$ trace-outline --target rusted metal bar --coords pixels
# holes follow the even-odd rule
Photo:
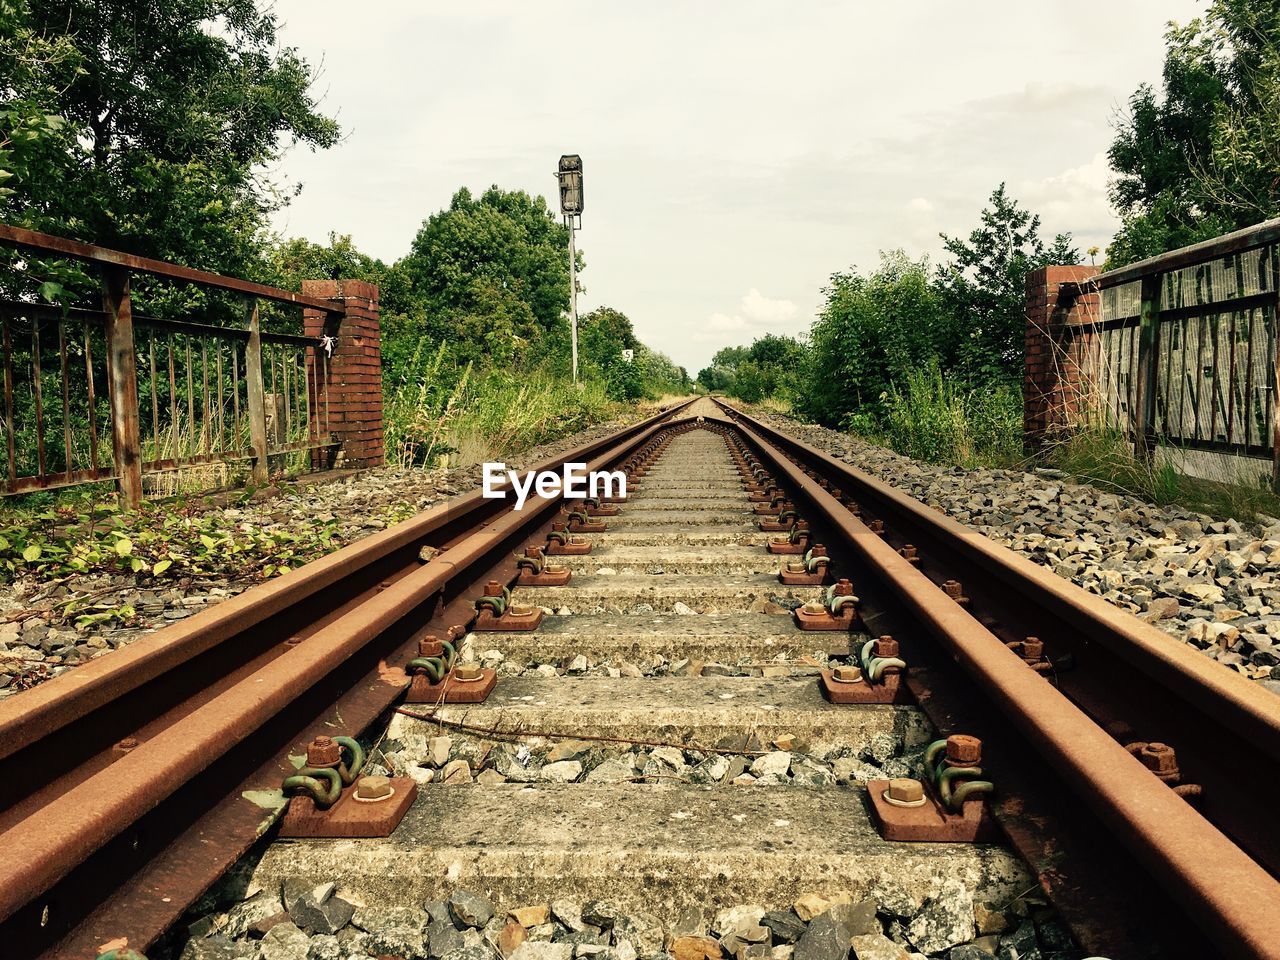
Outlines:
[[[73,486],[90,482],[96,482],[115,479],[115,473],[109,468],[100,467],[75,470],[70,472],[60,471],[32,477],[21,477],[15,480],[8,493],[24,493]]]
[[[0,224],[0,243],[24,249],[83,260],[103,265],[107,271],[121,269],[248,295],[260,299],[306,307],[330,313],[342,313],[341,307],[335,307],[333,302],[240,279],[220,275],[167,262],[150,259],[95,245],[9,225]]]
[[[248,415],[251,445],[256,454],[252,471],[252,481],[258,487],[266,484],[268,477],[267,459],[268,447],[264,389],[262,367],[263,353],[257,300],[249,299],[246,303],[249,336],[245,351],[245,359]]]
[[[72,430],[71,423],[66,331],[64,323],[60,318],[57,325],[59,344],[59,353],[61,373],[64,447],[64,471],[69,472],[73,470],[72,440]]]
[[[290,442],[292,434],[292,404],[293,398],[290,391],[289,367],[291,355],[285,348],[280,347],[282,386],[284,397],[284,442]]]
[[[17,476],[16,467],[16,442],[13,403],[14,388],[13,383],[10,318],[7,313],[0,317],[0,330],[2,330],[4,365],[4,381],[5,427],[7,447],[7,473],[8,487],[11,491],[16,489]]]
[[[216,342],[215,349],[216,366],[215,370],[216,384],[216,401],[217,441],[216,446],[219,451],[224,451],[226,447],[225,436],[225,402],[223,394],[224,379],[223,374],[223,350],[221,342]]]
[[[240,388],[238,356],[234,342],[230,347],[231,361],[231,383],[233,406],[233,429],[234,433],[233,446],[239,446],[242,441],[241,416],[240,409]]]
[[[1142,457],[1149,456],[1155,417],[1155,393],[1159,356],[1159,342],[1158,333],[1160,321],[1159,298],[1159,278],[1155,274],[1144,277],[1142,283],[1141,306],[1137,356],[1137,380],[1133,413],[1135,453]]]
[[[200,450],[208,453],[212,448],[210,442],[210,432],[212,425],[212,415],[210,409],[210,399],[208,361],[208,338],[201,338],[202,393],[202,411],[200,429]]]
[[[314,350],[304,348],[301,355],[302,361],[302,371],[304,379],[303,398],[307,439],[314,441],[319,432],[312,420],[312,404],[311,399],[315,369],[312,355]]]
[[[89,327],[86,323],[83,327],[84,333],[84,346],[87,393],[89,442],[90,446],[90,467],[95,472],[99,470],[98,447],[97,416],[91,332]]]
[[[248,331],[240,328],[221,326],[134,314],[134,328],[147,328],[166,332],[219,338],[224,340],[244,342],[248,337]],[[65,308],[22,301],[0,300],[0,311],[20,311],[24,314],[52,319],[65,318],[101,325],[105,323],[105,312],[74,307]],[[321,342],[319,338],[276,332],[262,332],[263,342],[292,344],[298,346],[316,346]]]
[[[1271,306],[1273,318],[1273,336],[1270,344],[1273,355],[1272,386],[1272,402],[1270,411],[1272,419],[1272,474],[1271,483],[1273,491],[1280,493],[1280,344],[1277,344],[1277,336],[1280,336],[1280,241],[1273,245],[1271,252],[1271,262],[1273,290],[1273,302]]]
[[[38,475],[42,477],[47,473],[45,438],[45,420],[43,407],[41,350],[39,320],[32,319],[32,386],[37,435]]]
[[[169,428],[171,451],[176,458],[180,447],[179,440],[180,423],[178,411],[178,397],[174,338],[171,332],[167,338],[167,349],[169,392],[170,422]]]
[[[1165,253],[1121,268],[1097,275],[1085,281],[1068,283],[1064,286],[1087,292],[1104,289],[1136,281],[1149,274],[1170,272],[1189,266],[1258,248],[1280,240],[1280,217],[1206,241]]]
[[[136,509],[142,501],[142,483],[135,350],[130,291],[130,277],[126,270],[110,269],[103,272],[108,366],[111,372],[110,386],[115,470],[121,502],[126,509]]]
[[[195,405],[193,358],[191,338],[187,337],[186,342],[186,406],[188,430],[187,442],[184,446],[188,447],[194,442],[197,433]],[[181,456],[180,451],[174,450],[175,456]]]
[[[152,414],[152,428],[153,444],[158,453],[160,445],[160,429],[157,368],[155,352],[155,334],[153,330],[149,336],[148,355],[149,359],[150,387]]]

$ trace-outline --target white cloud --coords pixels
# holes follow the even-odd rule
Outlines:
[[[927,199],[923,197],[915,197],[906,204],[907,212],[925,214],[933,212],[934,208],[933,204]]]
[[[1082,250],[1094,244],[1104,247],[1118,225],[1118,221],[1108,202],[1107,191],[1110,172],[1105,153],[1098,152],[1089,162],[1038,180],[1028,180],[1019,184],[1015,195],[1021,204],[1042,216],[1042,232],[1047,239],[1059,232],[1070,232],[1078,248]]]
[[[800,308],[789,299],[767,297],[754,287],[740,298],[737,313],[713,312],[693,335],[693,340],[725,346],[747,345],[764,333],[794,333],[805,324],[799,322]]]

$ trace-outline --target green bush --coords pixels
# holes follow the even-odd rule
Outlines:
[[[452,355],[449,343],[430,349],[424,340],[406,366],[400,382],[384,391],[384,429],[388,460],[402,467],[466,464],[506,458],[530,447],[558,438],[620,413],[623,407],[611,400],[601,380],[588,381],[575,388],[568,376],[542,365],[519,369],[478,368],[470,362],[461,365]]]
[[[1013,466],[1022,460],[1022,404],[1020,394],[1008,384],[987,385],[970,389],[945,379],[936,360],[922,369],[906,372],[903,388],[892,384],[882,397],[879,417],[864,409],[846,418],[844,428],[890,446],[895,451],[919,460],[965,466]]]

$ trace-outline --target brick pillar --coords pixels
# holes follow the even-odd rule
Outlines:
[[[328,315],[316,310],[304,310],[304,329],[307,336],[335,336],[337,341],[328,362],[327,374],[313,403],[321,428],[325,427],[325,404],[327,399],[328,429],[341,444],[338,464],[349,467],[371,467],[381,465],[384,458],[382,388],[380,345],[379,292],[377,285],[357,280],[303,280],[301,292],[308,296],[335,301],[343,310],[342,315]]]
[[[1082,282],[1097,274],[1098,268],[1091,266],[1047,266],[1028,273],[1026,280],[1026,320],[1024,378],[1024,440],[1029,450],[1037,447],[1047,434],[1066,425],[1072,413],[1076,412],[1087,391],[1083,376],[1085,355],[1093,334],[1077,327],[1100,318],[1097,293],[1076,295],[1063,292],[1062,285],[1069,282]]]

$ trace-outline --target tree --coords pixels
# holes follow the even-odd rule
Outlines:
[[[1280,214],[1280,0],[1213,0],[1205,17],[1168,27],[1160,93],[1145,83],[1130,97],[1128,113],[1120,122],[1108,155],[1114,172],[1110,197],[1123,223],[1108,250],[1108,266],[1118,266],[1261,221]]]
[[[796,409],[824,425],[839,426],[855,411],[879,404],[893,383],[903,381],[908,371],[919,368],[938,355],[955,322],[939,290],[931,283],[928,259],[913,261],[900,251],[882,254],[879,269],[865,276],[853,271],[833,274],[829,285],[824,289],[825,303],[811,330],[809,352]]]
[[[734,381],[734,370],[713,363],[699,371],[696,380],[707,392],[727,392],[732,388]]]
[[[448,209],[427,218],[414,240],[410,252],[396,265],[405,278],[404,302],[391,302],[390,308],[422,317],[422,334],[436,341],[447,339],[457,342],[464,355],[478,360],[485,355],[506,363],[555,329],[569,304],[568,229],[556,222],[544,199],[519,191],[505,192],[494,185],[476,200],[465,187],[455,194]]]
[[[1046,264],[1075,264],[1080,258],[1067,235],[1058,235],[1047,249],[1039,236],[1040,218],[1019,207],[1002,183],[994,190],[981,216],[981,224],[964,239],[943,234],[944,246],[953,259],[938,270],[939,289],[955,322],[940,330],[934,346],[944,368],[953,368],[969,378],[983,380],[1019,377],[1025,337],[1025,279],[1028,272]]]
[[[278,46],[276,16],[249,0],[151,0],[142,4],[120,0],[49,0],[31,6],[23,0],[0,0],[0,21],[6,47],[0,74],[2,141],[17,143],[37,156],[13,165],[2,212],[7,221],[220,272],[245,275],[257,260],[259,232],[268,213],[287,198],[263,173],[290,144],[328,147],[338,140],[338,124],[321,114],[310,89],[315,73],[295,50]],[[34,142],[24,137],[41,115],[46,125]]]

